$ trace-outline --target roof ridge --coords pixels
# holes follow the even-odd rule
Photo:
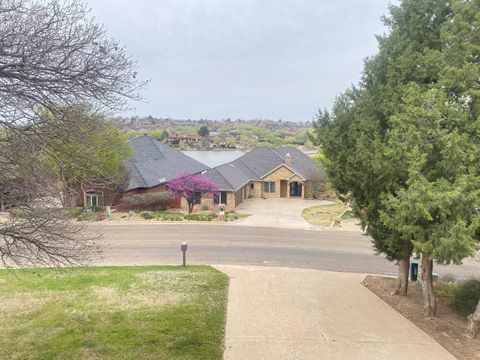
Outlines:
[[[251,166],[247,166],[249,165],[241,159],[241,157],[236,160],[240,160],[240,161],[253,175],[257,176],[254,171],[249,167]]]
[[[235,188],[217,169],[217,167],[212,170],[215,170],[220,176],[221,177],[233,188]],[[225,165],[230,164],[228,163],[226,164],[222,164]]]
[[[161,155],[165,158],[164,154],[163,153],[164,150],[163,149],[159,147],[157,143],[158,143],[163,146],[162,147],[166,145],[167,144],[162,143],[156,139],[153,138],[149,136],[147,136],[154,145],[157,150],[161,153]]]
[[[283,162],[284,160],[284,158],[276,151],[274,151],[280,149],[278,148],[274,149],[270,148],[269,149],[281,159],[282,159]]]
[[[149,185],[147,181],[140,170],[138,168],[135,161],[131,163],[134,165],[132,166],[134,166],[137,173],[139,174],[143,181],[145,186],[148,187],[148,185]]]

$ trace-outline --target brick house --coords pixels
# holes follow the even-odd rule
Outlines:
[[[229,163],[208,170],[204,175],[220,187],[220,196],[214,200],[215,204],[225,204],[228,210],[233,210],[247,198],[298,198],[307,199],[312,198],[317,191],[318,181],[324,174],[309,157],[299,150],[293,147],[283,147],[275,149],[265,148],[256,148],[239,158]]]
[[[83,186],[79,198],[79,203],[86,207],[94,207],[110,205],[122,210],[127,210],[122,207],[122,199],[127,196],[135,194],[154,192],[166,190],[166,183],[171,180],[179,176],[187,174],[200,174],[210,168],[162,142],[146,136],[141,136],[130,139],[129,142],[133,150],[133,154],[127,165],[129,174],[126,186],[121,191],[103,188]],[[170,205],[173,208],[178,208],[182,205],[180,198]]]
[[[319,178],[323,173],[309,157],[294,147],[268,148],[256,148],[237,159],[229,163],[218,166],[212,169],[164,143],[146,136],[140,136],[129,140],[133,150],[133,155],[127,166],[129,173],[128,181],[125,187],[120,191],[96,187],[83,186],[79,195],[79,206],[92,207],[109,205],[121,210],[129,210],[122,201],[124,197],[136,194],[154,192],[166,190],[166,184],[171,180],[179,176],[187,174],[201,174],[219,186],[220,193],[216,198],[203,198],[201,203],[195,206],[196,211],[206,207],[215,210],[217,204],[225,204],[227,210],[233,210],[247,198],[300,198],[304,199],[313,198]],[[169,207],[187,209],[187,205],[185,199],[176,199]]]

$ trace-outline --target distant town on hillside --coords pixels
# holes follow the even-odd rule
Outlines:
[[[143,117],[137,116],[119,117],[110,120],[130,137],[146,134],[160,140],[166,141],[172,145],[184,150],[191,149],[238,149],[247,150],[261,146],[292,146],[309,148],[313,147],[308,135],[312,122],[259,119],[246,120],[242,119],[228,119],[216,120],[202,119],[198,120],[184,119],[158,118],[151,116]]]

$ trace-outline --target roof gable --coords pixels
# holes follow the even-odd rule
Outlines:
[[[289,178],[295,175],[297,175],[301,178],[303,178],[303,177],[290,167],[283,163],[273,169],[263,176],[262,175],[262,179],[265,178],[279,170],[279,169],[284,168],[291,172],[291,174],[289,177]]]

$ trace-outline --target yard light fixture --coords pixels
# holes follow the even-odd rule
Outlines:
[[[186,252],[188,247],[188,243],[186,242],[182,242],[180,248],[181,246],[181,250],[183,254],[183,266],[186,266]]]

